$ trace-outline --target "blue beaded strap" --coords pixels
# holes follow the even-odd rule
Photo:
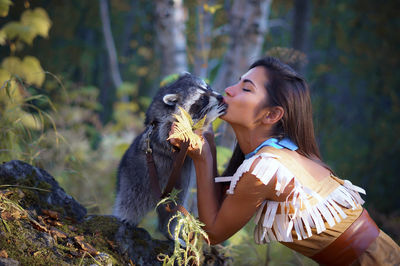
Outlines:
[[[270,146],[275,148],[280,149],[286,148],[294,151],[298,149],[297,145],[288,138],[286,137],[280,140],[279,140],[275,138],[271,138],[266,140],[262,143],[253,151],[245,155],[245,159],[251,158],[253,156],[262,148],[266,146]]]

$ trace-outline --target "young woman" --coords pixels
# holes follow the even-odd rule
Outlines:
[[[238,143],[224,176],[215,178],[215,145],[211,136],[204,133],[204,142],[201,153],[195,148],[191,148],[188,154],[193,159],[197,176],[197,189],[199,217],[202,222],[212,244],[219,243],[227,239],[239,230],[255,215],[256,226],[254,232],[255,241],[260,244],[272,241],[277,241],[313,259],[320,264],[333,265],[348,265],[352,264],[371,265],[391,265],[400,264],[400,249],[394,241],[380,230],[362,207],[363,201],[359,194],[366,192],[349,181],[337,178],[328,166],[322,162],[314,134],[311,103],[307,84],[295,71],[275,58],[267,57],[253,63],[248,72],[241,76],[238,83],[225,89],[226,94],[224,100],[228,107],[226,114],[221,117],[233,127]],[[224,182],[229,185],[224,196],[221,192],[221,186]],[[173,139],[171,143],[179,146],[179,140]]]

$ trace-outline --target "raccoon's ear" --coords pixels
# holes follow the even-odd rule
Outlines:
[[[178,101],[179,99],[179,95],[177,94],[168,94],[163,97],[163,102],[168,105],[170,106],[174,106]]]
[[[179,77],[182,77],[186,75],[191,75],[191,73],[187,71],[182,71],[179,73]]]

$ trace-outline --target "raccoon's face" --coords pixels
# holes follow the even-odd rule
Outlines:
[[[194,122],[201,119],[206,115],[206,124],[208,124],[214,120],[219,116],[224,114],[226,109],[226,104],[223,103],[223,98],[220,94],[213,90],[202,80],[190,75],[186,77],[195,83],[190,86],[185,88],[185,86],[190,84],[181,84],[182,92],[167,94],[163,96],[163,102],[169,106],[174,107],[174,113],[178,112],[177,106],[179,106],[186,110],[191,116]]]
[[[204,126],[205,128],[214,120],[225,113],[226,109],[226,105],[223,101],[223,97],[218,93],[214,91],[201,79],[188,73],[183,74],[176,81],[160,89],[150,106],[146,114],[146,119],[145,124],[154,123],[163,125],[166,127],[170,126],[174,119],[173,114],[179,113],[178,105],[184,109],[189,113],[195,123],[206,115],[206,120]]]

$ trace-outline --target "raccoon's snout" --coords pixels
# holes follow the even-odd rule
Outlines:
[[[219,94],[220,95],[216,95],[218,96],[216,97],[219,103],[219,104],[223,103],[223,96]]]

